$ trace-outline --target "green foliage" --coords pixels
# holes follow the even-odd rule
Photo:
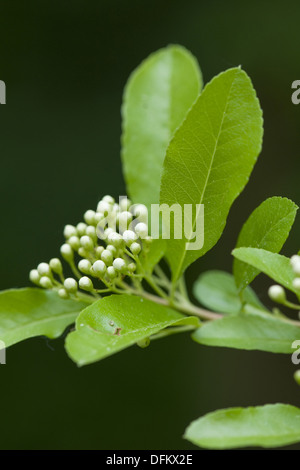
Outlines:
[[[216,321],[206,323],[193,334],[192,338],[197,342],[204,345],[225,347],[248,350],[258,350],[276,353],[285,353],[290,354],[293,352],[292,345],[293,341],[299,337],[299,327],[282,320],[272,315],[257,311],[252,313],[245,313],[234,316],[228,316]]]
[[[149,252],[145,254],[142,254],[141,261],[141,262],[146,273],[151,274],[155,266],[160,262],[164,255],[166,250],[166,240],[162,239],[155,239],[151,244]]]
[[[13,289],[0,292],[0,339],[5,342],[7,347],[28,338],[41,335],[44,335],[50,338],[55,338],[61,335],[67,326],[73,323],[80,312],[87,304],[70,300],[63,300],[58,297],[56,293],[40,289],[30,288]]]
[[[291,354],[293,341],[299,338],[299,321],[290,319],[278,311],[272,314],[266,309],[249,285],[260,271],[281,285],[269,289],[269,297],[287,307],[300,310],[300,306],[287,301],[282,285],[300,297],[300,258],[294,256],[291,260],[279,254],[295,219],[297,206],[287,198],[274,197],[266,200],[252,213],[242,228],[234,252],[234,275],[216,270],[201,274],[193,288],[194,296],[207,310],[192,304],[189,300],[183,274],[188,266],[211,249],[221,237],[230,208],[247,183],[262,146],[262,113],[255,91],[247,74],[239,68],[232,68],[215,77],[202,91],[202,76],[196,60],[184,47],[170,46],[151,55],[132,74],[125,89],[122,110],[123,123],[122,158],[128,193],[139,208],[129,213],[128,199],[118,203],[108,194],[99,202],[96,210],[85,211],[84,221],[75,226],[67,225],[64,230],[65,242],[59,251],[75,277],[65,279],[63,264],[56,257],[48,263],[41,263],[29,273],[31,281],[45,289],[15,289],[0,293],[0,338],[9,346],[32,336],[45,335],[53,339],[62,334],[66,327],[76,321],[76,329],[66,337],[66,350],[70,357],[80,366],[100,360],[135,344],[145,348],[151,341],[176,333],[193,330],[192,338],[199,344]],[[188,427],[185,438],[198,445],[210,448],[225,448],[255,445],[271,447],[300,441],[300,410],[289,405],[267,405],[263,407],[220,410],[200,418]],[[176,240],[174,226],[169,240],[152,240],[147,234],[147,226],[137,218],[148,207],[159,202],[170,207],[177,203],[186,217],[185,204],[191,204],[194,212],[183,220],[190,223],[190,228],[181,239]],[[201,205],[204,205],[204,244],[193,250],[186,242],[193,242]],[[99,242],[99,223],[108,237]],[[159,264],[164,256],[169,266]],[[129,227],[130,221],[138,223]]]
[[[194,297],[203,305],[211,310],[228,314],[237,314],[241,312],[243,305],[238,292],[233,276],[226,272],[216,270],[212,270],[201,274],[194,284],[193,289]],[[252,289],[249,286],[245,291],[243,299],[247,303],[262,309],[263,306]]]
[[[251,446],[272,447],[276,447],[291,444],[300,440],[300,409],[290,405],[280,404],[273,404],[258,407],[238,408],[230,408],[216,411],[208,414],[192,422],[186,430],[184,437],[196,445],[207,448],[222,449]]]
[[[264,273],[279,284],[280,284],[296,294],[300,292],[294,287],[292,282],[295,276],[290,263],[290,259],[282,255],[276,254],[262,249],[254,248],[238,248],[233,250],[232,254],[239,260],[250,265],[260,272]]]
[[[244,225],[241,231],[235,248],[244,247],[251,247],[264,249],[276,253],[280,251],[288,236],[295,219],[298,206],[288,199],[279,197],[272,197],[263,202],[259,207],[254,210]],[[241,290],[251,283],[260,271],[250,265],[234,259],[233,270],[237,285]]]
[[[76,324],[76,331],[69,334],[66,341],[66,348],[70,357],[80,366],[94,362],[115,353],[151,336],[163,329],[170,326],[190,325],[195,327],[199,325],[199,319],[192,317],[186,317],[182,315],[174,310],[145,299],[126,295],[112,295],[96,302],[84,310],[77,319]]]
[[[250,80],[246,73],[239,68],[233,68],[215,77],[206,87],[169,144],[165,158],[161,186],[161,202],[172,206],[175,202],[183,208],[184,204],[204,204],[204,246],[197,250],[187,250],[186,241],[192,238],[189,234],[182,239],[170,239],[168,243],[167,256],[171,266],[174,281],[176,281],[188,266],[214,246],[222,234],[231,205],[244,188],[261,149],[262,139],[262,115],[258,100]],[[197,215],[194,209],[190,229],[195,230]]]
[[[150,55],[131,75],[125,89],[122,110],[123,121],[122,152],[123,167],[129,195],[135,203],[142,203],[148,206],[159,201],[159,190],[162,167],[167,146],[176,128],[180,125],[202,88],[202,76],[196,60],[189,51],[180,46],[170,46]]]

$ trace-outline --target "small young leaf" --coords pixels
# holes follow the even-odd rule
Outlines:
[[[300,292],[294,287],[292,282],[295,276],[290,263],[290,259],[282,255],[276,254],[262,249],[254,248],[235,248],[232,253],[234,257],[254,267],[259,271],[264,273],[279,284],[280,284],[296,294]]]
[[[187,112],[198,96],[202,87],[202,78],[197,61],[186,49],[180,46],[169,46],[150,55],[131,75],[125,89],[122,110],[123,121],[122,156],[124,172],[128,193],[135,203],[142,203],[148,205],[159,202],[159,191],[162,167],[167,146],[175,130],[182,122]]]
[[[149,251],[141,254],[140,259],[142,265],[144,269],[147,274],[151,274],[156,264],[160,263],[159,262],[163,257],[165,253],[166,249],[166,240],[162,239],[154,239],[150,247]]]
[[[213,270],[202,273],[194,284],[193,289],[194,295],[199,302],[206,307],[214,311],[229,314],[237,314],[241,312],[242,304],[233,276],[229,273],[216,270]],[[249,286],[244,293],[244,301],[259,308],[264,308],[264,307],[257,297],[254,291]]]
[[[55,338],[61,335],[67,326],[73,323],[81,310],[87,306],[86,303],[69,300],[63,300],[58,297],[57,293],[36,288],[24,288],[22,289],[13,289],[0,292],[0,340],[4,341],[6,347],[12,345],[25,339],[40,335],[44,335],[50,338]]]
[[[199,320],[194,317],[186,317],[171,309],[148,300],[124,294],[125,295],[113,295],[104,298],[96,302],[84,310],[77,319],[76,324],[76,331],[69,334],[66,340],[66,349],[70,357],[80,366],[94,362],[109,356],[138,342],[169,326],[184,325],[190,325],[199,326]]]
[[[266,200],[258,207],[254,210],[244,225],[238,238],[236,248],[243,247],[251,247],[264,249],[276,253],[280,251],[288,236],[291,228],[294,222],[298,206],[288,199],[279,197],[273,197]],[[241,290],[251,283],[259,273],[257,269],[236,259],[235,258],[233,266],[233,271],[238,288]]]
[[[286,322],[270,314],[256,313],[243,313],[236,316],[227,316],[219,320],[206,323],[200,328],[193,333],[192,338],[197,342],[204,345],[225,347],[248,350],[258,350],[276,353],[286,353],[291,354],[293,351],[292,344],[296,339],[300,339],[300,328],[292,324]]]
[[[212,449],[223,449],[252,446],[259,446],[268,448],[273,447],[277,447],[295,443],[300,441],[300,409],[290,405],[282,404],[270,404],[262,406],[243,408],[231,408],[218,410],[207,414],[191,423],[188,427],[185,432],[184,438],[201,447]]]
[[[184,210],[184,204],[191,204],[194,209],[188,233],[181,239],[175,239],[172,232],[168,242],[167,257],[171,265],[174,282],[178,279],[183,272],[193,261],[202,256],[215,245],[222,234],[231,205],[244,188],[248,180],[261,148],[262,140],[262,113],[252,84],[246,73],[239,68],[232,68],[214,78],[205,88],[172,139],[167,150],[162,177],[160,202],[169,205],[178,204]],[[187,241],[191,241],[197,224],[196,204],[204,204],[204,243],[201,249],[187,249]]]

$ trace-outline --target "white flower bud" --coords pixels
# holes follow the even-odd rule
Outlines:
[[[120,231],[122,232],[126,230],[127,230],[128,226],[131,222],[133,217],[131,213],[128,211],[123,211],[125,212],[121,212],[118,216],[118,220]]]
[[[68,299],[69,297],[69,295],[67,291],[65,290],[67,289],[62,288],[58,290],[58,294],[60,298],[64,299]]]
[[[37,269],[40,276],[46,276],[50,274],[51,272],[51,270],[49,264],[43,262],[38,265]]]
[[[53,272],[58,274],[62,274],[63,270],[61,261],[57,258],[52,258],[49,263],[50,267]]]
[[[92,266],[90,261],[86,259],[83,259],[79,261],[78,265],[78,269],[82,272],[86,274],[90,274],[90,271]]]
[[[300,262],[300,256],[298,255],[293,255],[290,260],[290,262],[292,266],[296,263]]]
[[[40,280],[40,285],[44,288],[49,289],[53,287],[51,286],[53,286],[51,281],[49,277],[45,276],[42,276]]]
[[[96,228],[93,226],[88,226],[86,229],[86,235],[91,237],[93,241],[96,241],[97,239]]]
[[[68,244],[63,244],[60,249],[61,254],[64,259],[68,262],[72,261],[74,256],[73,251],[70,245]]]
[[[101,256],[101,260],[105,262],[105,264],[109,265],[112,264],[113,258],[113,257],[112,253],[108,250],[105,249],[102,253]]]
[[[76,236],[72,236],[68,239],[68,243],[74,251],[78,251],[78,250],[80,246],[80,241],[78,237]]]
[[[104,233],[106,237],[107,239],[109,235],[113,233],[115,233],[113,229],[110,227],[106,228],[104,231]]]
[[[135,226],[135,231],[138,236],[142,239],[144,239],[147,235],[148,237],[148,228],[146,224],[141,222]]]
[[[146,206],[142,204],[137,204],[139,205],[134,206],[134,216],[138,218],[140,222],[148,223],[148,210]]]
[[[123,240],[125,241],[126,245],[130,246],[137,238],[137,237],[136,233],[131,230],[126,230],[123,234]]]
[[[105,274],[107,267],[106,269],[106,264],[101,260],[97,260],[93,265],[92,269],[97,276],[101,277]]]
[[[96,225],[100,222],[105,218],[104,214],[102,212],[99,212],[95,213],[95,221]]]
[[[286,298],[285,292],[282,286],[278,285],[273,285],[269,288],[268,293],[270,299],[278,303],[282,303],[285,302]]]
[[[92,291],[94,287],[92,282],[90,278],[86,276],[85,276],[81,278],[80,277],[79,283],[79,287],[84,290],[88,291]]]
[[[119,272],[123,272],[126,267],[126,262],[121,258],[116,258],[113,262],[113,266],[115,270]]]
[[[116,203],[114,203],[113,207],[113,211],[116,215],[120,212],[120,208],[118,204]]]
[[[94,248],[94,244],[92,238],[86,235],[85,235],[80,238],[80,242],[82,247],[87,250],[92,250]]]
[[[115,203],[115,199],[111,196],[109,195],[107,195],[103,197],[102,200],[103,201],[108,203],[109,204],[113,205]]]
[[[94,225],[95,223],[95,211],[91,210],[87,210],[84,215],[84,219],[87,224],[90,225]]]
[[[126,211],[130,208],[131,204],[131,200],[126,197],[122,197],[119,201],[119,207],[121,212]]]
[[[64,285],[65,289],[70,293],[75,293],[77,292],[78,286],[76,280],[72,278],[67,278],[66,280],[65,278]]]
[[[81,236],[85,235],[86,230],[87,226],[88,225],[83,222],[79,222],[81,223],[78,223],[76,228],[77,228],[78,235],[81,237]]]
[[[133,261],[132,263],[129,263],[127,267],[127,268],[130,273],[134,273],[136,269],[136,265]]]
[[[117,275],[117,274],[113,266],[109,266],[107,269],[107,273],[110,279],[114,279]]]
[[[139,243],[135,242],[130,246],[130,249],[132,253],[132,254],[137,255],[140,253],[141,249],[141,245]]]
[[[75,236],[77,235],[77,231],[75,226],[69,224],[64,227],[64,232],[63,232],[66,239],[70,238],[71,236]]]
[[[37,269],[34,269],[30,271],[29,276],[30,281],[34,283],[35,284],[39,285],[40,277],[40,276]]]
[[[109,243],[117,248],[120,248],[123,244],[123,239],[121,235],[119,233],[115,232],[111,232],[108,236],[108,241]]]
[[[112,205],[107,202],[102,200],[98,203],[97,208],[97,212],[103,213],[106,217],[112,210]]]
[[[78,250],[78,254],[82,257],[84,258],[88,258],[89,256],[89,252],[85,249],[82,247],[81,246]]]
[[[96,256],[100,258],[103,251],[104,251],[104,247],[102,246],[97,246],[95,250],[96,254]]]
[[[107,245],[106,249],[110,251],[113,255],[114,256],[116,256],[117,252],[117,250],[115,246],[111,245]]]
[[[101,240],[106,240],[108,236],[108,234],[112,231],[114,231],[110,228],[105,228],[107,222],[105,221],[107,220],[104,220],[98,224],[96,229],[97,237]]]
[[[299,278],[295,278],[292,283],[294,288],[300,291],[300,278],[298,277]]]

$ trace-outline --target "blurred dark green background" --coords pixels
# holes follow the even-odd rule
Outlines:
[[[242,224],[252,210],[265,198],[272,195],[285,195],[300,203],[299,165],[300,141],[299,131],[300,108],[291,103],[291,82],[300,78],[299,41],[299,1],[250,1],[245,2],[156,0],[106,1],[6,1],[0,0],[0,78],[7,84],[7,104],[0,109],[1,201],[1,288],[28,285],[28,270],[58,253],[64,224],[78,222],[87,208],[94,208],[99,198],[108,193],[117,196],[125,193],[120,161],[120,107],[123,88],[129,74],[149,53],[170,43],[179,43],[190,49],[200,62],[206,82],[222,70],[241,64],[251,77],[264,110],[265,128],[264,148],[249,184],[232,209],[222,240],[215,249],[187,272],[190,286],[199,271],[214,268],[230,270],[232,261],[230,253]],[[180,438],[186,425],[193,419],[209,411],[222,407],[282,402],[300,405],[300,390],[291,378],[295,368],[289,356],[202,347],[182,336],[155,343],[145,351],[134,347],[97,364],[78,369],[64,353],[63,340],[49,341],[43,338],[27,341],[7,350],[7,365],[0,367],[1,430],[0,449],[186,449],[195,447]],[[284,250],[289,256],[299,249],[300,218]],[[262,275],[255,283],[259,296],[265,301],[268,282]]]

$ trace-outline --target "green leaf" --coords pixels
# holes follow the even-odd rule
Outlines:
[[[233,276],[229,273],[216,270],[211,270],[200,275],[194,284],[193,289],[193,293],[197,300],[204,306],[214,311],[229,314],[237,314],[241,312],[242,308],[242,303]],[[244,296],[244,301],[259,308],[264,308],[263,304],[260,302],[255,293],[249,286],[245,291]]]
[[[191,423],[188,427],[185,432],[184,438],[201,447],[212,449],[223,449],[252,446],[259,446],[268,448],[281,446],[295,443],[300,441],[300,409],[290,405],[282,404],[269,404],[263,406],[243,408],[231,408],[218,410],[207,414]]]
[[[135,203],[142,203],[148,205],[159,202],[159,194],[162,166],[168,144],[175,130],[182,122],[187,112],[198,96],[202,87],[202,78],[197,61],[185,48],[173,45],[151,54],[131,75],[125,89],[122,110],[123,121],[122,150],[122,158],[125,178],[129,195]]]
[[[140,256],[140,260],[142,265],[144,269],[147,274],[151,274],[155,266],[157,265],[164,255],[166,250],[166,240],[162,239],[154,239],[150,245],[150,249],[147,253],[143,250]]]
[[[298,206],[288,199],[279,197],[273,197],[266,200],[258,207],[254,210],[244,225],[238,238],[236,248],[243,247],[251,247],[264,249],[276,253],[280,251],[288,236],[291,228],[294,222]],[[260,271],[255,268],[236,259],[234,259],[233,270],[238,288],[241,290],[251,283]]]
[[[125,295],[113,295],[102,299],[96,302],[84,310],[77,319],[76,324],[76,331],[69,334],[66,340],[66,348],[70,357],[80,366],[94,362],[104,358],[124,349],[148,337],[169,326],[184,325],[190,325],[199,326],[199,319],[192,317],[186,317],[171,309],[148,300],[138,297]]]
[[[290,259],[282,255],[276,254],[262,249],[254,248],[235,248],[232,253],[234,257],[245,263],[247,263],[255,268],[259,271],[264,273],[279,284],[280,284],[288,289],[298,295],[299,291],[295,289],[292,283],[295,275],[290,264]]]
[[[292,344],[294,340],[300,338],[300,328],[290,323],[284,321],[270,314],[258,313],[245,313],[235,316],[227,316],[221,319],[206,323],[200,328],[193,333],[192,338],[197,342],[204,345],[225,347],[248,350],[258,350],[276,353],[286,353],[291,354],[293,351]]]
[[[174,239],[173,234],[168,242],[167,257],[171,265],[174,282],[178,279],[183,272],[191,263],[204,254],[214,246],[222,234],[231,205],[246,185],[261,148],[263,131],[262,126],[262,113],[252,84],[246,73],[239,68],[232,68],[214,78],[205,88],[171,141],[165,159],[161,187],[161,202],[168,205],[179,204],[183,210],[185,204],[191,204],[194,210],[188,232],[183,239]],[[186,241],[192,240],[192,231],[195,231],[196,223],[200,210],[196,211],[196,205],[204,204],[204,243],[201,249],[187,249]]]
[[[12,345],[25,339],[40,335],[44,335],[50,338],[55,338],[61,335],[67,326],[73,323],[81,310],[87,306],[86,303],[69,300],[62,300],[55,292],[34,288],[25,288],[21,289],[13,289],[0,292],[0,340],[4,341],[6,347]]]

